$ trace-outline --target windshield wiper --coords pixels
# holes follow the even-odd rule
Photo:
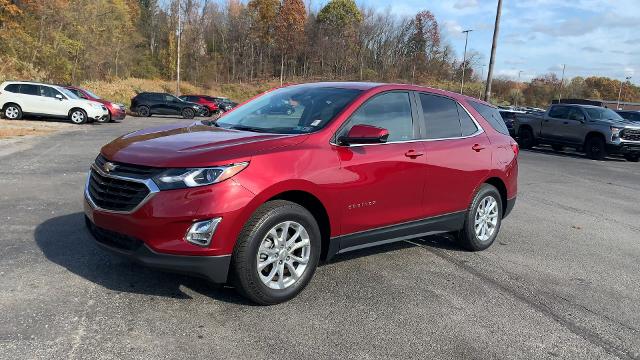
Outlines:
[[[230,126],[229,129],[245,131],[256,132],[266,132],[267,129],[256,127],[247,126],[243,125],[233,125],[235,126]]]

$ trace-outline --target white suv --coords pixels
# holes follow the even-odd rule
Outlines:
[[[81,124],[93,120],[100,120],[108,116],[108,111],[103,104],[93,101],[82,99],[66,89],[59,86],[29,82],[8,81],[0,84],[0,107],[5,118],[13,120],[22,118],[23,115],[31,115],[55,118],[66,118],[77,124]]]

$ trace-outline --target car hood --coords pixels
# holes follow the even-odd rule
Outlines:
[[[221,165],[248,160],[254,155],[275,149],[298,144],[305,140],[309,135],[292,135],[257,133],[253,132],[222,129],[197,122],[189,125],[179,124],[145,129],[133,132],[120,137],[103,147],[101,151],[102,155],[111,161],[157,167],[201,167]]]

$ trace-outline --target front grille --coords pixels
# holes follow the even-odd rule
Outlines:
[[[94,204],[103,209],[115,211],[131,211],[146,198],[150,191],[146,185],[141,183],[132,181],[117,179],[102,175],[94,169],[91,169],[88,187],[89,195]]]
[[[110,174],[125,177],[129,177],[139,179],[148,179],[156,175],[165,170],[166,169],[153,167],[132,164],[128,164],[110,161],[117,167],[115,169],[110,171]],[[103,155],[99,155],[95,160],[95,165],[100,169],[104,169],[104,164],[109,161]]]
[[[623,140],[632,141],[640,141],[640,129],[624,129],[622,134],[622,138]]]
[[[143,243],[141,240],[122,234],[98,227],[94,224],[85,216],[85,222],[91,233],[97,241],[107,246],[130,252],[136,251]]]

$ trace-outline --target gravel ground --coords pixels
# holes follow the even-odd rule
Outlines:
[[[505,222],[495,245],[480,254],[461,251],[447,237],[435,236],[349,254],[319,268],[309,287],[293,301],[272,307],[252,306],[227,287],[213,287],[197,279],[154,271],[103,252],[93,243],[83,225],[82,190],[87,168],[104,142],[137,128],[183,120],[156,118],[128,118],[119,124],[82,126],[80,130],[24,140],[17,151],[7,151],[8,143],[0,146],[0,358],[122,359],[127,358],[215,358],[236,359],[294,358],[317,359],[459,358],[586,359],[640,359],[640,165],[613,159],[593,161],[576,154],[557,154],[548,150],[522,151],[520,161],[520,191],[515,210]]]

